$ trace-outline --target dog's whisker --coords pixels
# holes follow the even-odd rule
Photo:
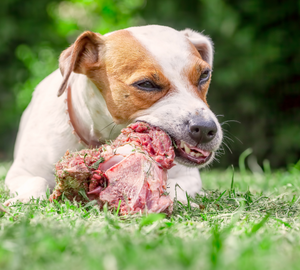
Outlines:
[[[224,155],[225,154],[225,150],[222,144],[219,149],[220,150],[216,152],[216,155]]]
[[[221,126],[225,124],[232,123],[236,123],[241,124],[241,122],[237,120],[227,120],[220,123]]]
[[[233,153],[230,147],[223,141],[223,143],[221,144],[223,144],[227,147],[231,154]]]
[[[218,158],[214,158],[214,162],[220,163],[220,160]],[[210,166],[210,165],[209,164],[209,166]]]
[[[237,137],[231,134],[232,136],[242,144],[244,143]]]
[[[230,138],[230,137],[225,135],[225,136],[222,137],[226,140],[229,140],[230,142],[234,142],[234,140]]]
[[[106,126],[99,131],[100,133],[105,129],[111,125],[115,123],[113,122],[112,122]]]
[[[244,143],[237,137],[235,136],[231,133],[232,132],[226,131],[226,133],[228,136],[222,136],[225,138],[229,139],[229,136],[228,138],[229,135],[233,137],[242,144]],[[224,133],[224,130],[223,131]]]
[[[118,125],[114,123],[114,124],[111,129],[109,135],[109,140],[111,137],[111,135],[114,129],[114,128]]]

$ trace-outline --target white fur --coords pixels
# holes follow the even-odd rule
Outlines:
[[[212,68],[213,62],[213,46],[212,42],[210,38],[199,33],[190,29],[186,29],[182,31],[181,32],[181,33],[188,37],[188,38],[192,44],[196,47],[202,56],[202,57]],[[205,55],[203,55],[203,51],[205,51]]]
[[[176,164],[170,171],[169,169],[168,178],[168,187],[167,189],[169,193],[172,198],[176,197],[178,201],[185,202],[187,201],[186,195],[186,191],[190,196],[195,197],[196,193],[200,193],[202,186],[202,184],[199,172],[197,168],[192,168],[184,166],[180,164]]]
[[[84,147],[72,133],[72,129],[68,123],[69,118],[66,112],[65,93],[59,99],[56,94],[62,82],[62,77],[58,69],[38,84],[29,105],[22,117],[15,147],[14,162],[7,175],[5,182],[14,197],[5,203],[7,205],[18,200],[26,202],[32,197],[37,198],[45,197],[47,187],[53,189],[55,185],[54,174],[54,164],[63,156],[67,149],[74,151],[79,150]],[[154,57],[162,68],[165,75],[177,88],[177,93],[161,100],[147,110],[142,111],[136,118],[154,123],[163,128],[175,121],[179,122],[182,117],[186,117],[189,112],[201,111],[203,117],[211,117],[218,122],[213,114],[207,107],[204,102],[188,91],[188,85],[185,80],[180,74],[190,60],[188,39],[184,37],[185,33],[179,32],[171,28],[158,26],[146,26],[128,29]],[[105,102],[97,87],[85,75],[73,74],[69,83],[72,87],[72,99],[77,115],[92,138],[97,139],[97,134],[101,133],[107,140],[116,136],[120,131],[121,126],[114,130],[114,134],[110,137],[110,128],[104,128],[113,121]],[[197,168],[186,168],[181,165],[177,165],[169,171],[169,192],[174,197],[176,182],[184,191],[177,189],[177,195],[180,200],[185,200],[185,191],[192,195],[201,190],[201,180]],[[203,42],[210,48],[208,63],[212,65],[212,48],[208,39],[197,33],[192,35],[192,43]],[[218,125],[219,131],[211,148],[218,149],[222,136],[221,130]],[[147,38],[151,33],[151,39]]]

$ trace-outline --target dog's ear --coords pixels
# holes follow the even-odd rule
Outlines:
[[[76,39],[75,43],[61,53],[59,61],[59,67],[61,72],[63,76],[63,80],[57,95],[61,96],[67,87],[69,78],[72,72],[79,73],[87,75],[88,71],[95,68],[99,67],[99,55],[101,47],[104,43],[104,42],[100,34],[95,33],[93,32],[87,31],[82,34]]]
[[[181,31],[191,42],[196,48],[200,54],[203,60],[206,61],[212,68],[213,60],[213,44],[210,38],[197,32],[190,29],[186,29]]]

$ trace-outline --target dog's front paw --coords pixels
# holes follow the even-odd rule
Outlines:
[[[4,202],[4,203],[5,206],[9,206],[18,202],[26,203],[30,201],[30,198],[26,197],[18,196],[15,197],[10,199]]]
[[[38,198],[45,199],[46,197],[46,193],[48,186],[47,180],[41,177],[32,177],[25,179],[21,177],[20,177],[19,181],[22,181],[22,185],[21,185],[16,189],[11,189],[11,193],[14,197],[8,200],[4,203],[7,206],[17,202],[18,201],[24,203],[28,203],[32,198],[36,199]]]
[[[18,202],[26,203],[30,202],[31,199],[35,199],[39,198],[42,199],[46,199],[47,197],[45,192],[27,192],[29,193],[24,193],[15,197],[11,198],[4,202],[4,205],[7,206],[14,204]]]

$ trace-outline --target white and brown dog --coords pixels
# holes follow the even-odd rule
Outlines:
[[[201,190],[201,181],[198,169],[213,161],[215,151],[219,148],[222,138],[222,131],[217,119],[208,107],[206,96],[210,83],[213,58],[213,47],[209,38],[191,30],[177,31],[169,27],[150,25],[141,27],[134,27],[102,35],[88,31],[79,36],[73,45],[61,54],[59,65],[60,69],[52,73],[37,86],[31,102],[22,117],[14,153],[14,162],[6,177],[6,184],[15,197],[4,203],[7,205],[18,200],[25,202],[33,198],[41,198],[45,196],[47,188],[53,189],[55,185],[54,165],[64,154],[68,150],[79,150],[87,146],[99,146],[99,137],[103,141],[115,138],[123,127],[134,121],[145,121],[166,131],[177,145],[176,150],[176,160],[178,164],[169,171],[168,185],[170,194],[174,197],[176,183],[182,188],[177,190],[178,200],[186,200],[185,191],[192,196]],[[109,124],[118,124],[113,133]]]

